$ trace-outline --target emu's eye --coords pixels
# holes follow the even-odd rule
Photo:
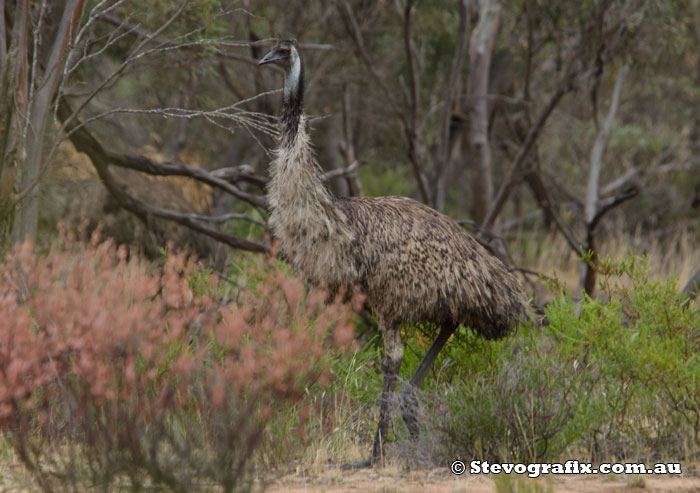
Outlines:
[[[280,54],[283,56],[288,56],[290,52],[289,51],[289,50],[284,49],[280,51]]]

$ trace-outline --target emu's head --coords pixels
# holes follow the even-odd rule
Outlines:
[[[273,47],[257,64],[262,65],[273,63],[283,68],[285,72],[285,95],[289,95],[296,92],[300,88],[303,76],[302,71],[301,60],[297,48],[296,40],[280,40]]]
[[[288,72],[299,57],[296,47],[296,40],[279,40],[273,47],[270,52],[265,55],[258,63],[258,65],[262,65],[272,63],[279,65]]]

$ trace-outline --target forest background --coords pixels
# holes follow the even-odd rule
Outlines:
[[[482,379],[511,383],[490,400],[483,387],[461,388],[462,402],[426,397],[425,401],[453,409],[454,422],[440,424],[443,433],[459,433],[452,427],[470,407],[473,429],[523,386],[539,396],[526,434],[502,409],[503,426],[523,441],[494,428],[481,438],[455,439],[452,448],[491,457],[540,459],[574,447],[588,457],[653,456],[656,444],[673,457],[696,458],[700,429],[700,365],[686,348],[698,345],[697,307],[677,293],[695,298],[700,277],[700,253],[697,248],[700,199],[700,2],[694,1],[563,0],[358,0],[310,1],[159,0],[148,4],[130,0],[0,0],[0,236],[7,278],[21,283],[6,290],[5,310],[20,310],[33,291],[12,275],[18,242],[32,238],[40,255],[52,255],[59,236],[78,257],[108,252],[74,245],[65,230],[79,227],[129,247],[129,257],[149,259],[150,268],[168,263],[172,251],[186,250],[199,259],[201,271],[181,270],[196,294],[252,307],[266,288],[244,301],[210,287],[209,276],[238,289],[247,284],[266,286],[265,276],[292,276],[284,266],[270,267],[263,258],[270,248],[264,192],[276,133],[282,72],[257,68],[257,62],[276,37],[296,37],[305,64],[306,106],[314,146],[328,186],[338,195],[406,195],[453,217],[515,271],[556,332],[555,338],[602,351],[587,375],[566,375],[565,365],[581,361],[573,347],[554,349],[526,330],[519,342],[480,346],[465,329],[462,340],[480,356],[454,351],[439,364],[461,362],[465,371],[485,372]],[[370,382],[378,374],[376,344],[371,317],[357,323],[362,358],[331,366],[337,377],[363,368]],[[336,425],[372,403],[367,380],[332,395],[348,397],[349,407],[336,415]],[[529,384],[509,380],[512,346],[547,347],[545,359],[519,361]],[[362,446],[372,412],[341,439],[327,431],[323,457],[336,456],[348,439]],[[573,387],[600,394],[600,406],[549,408]],[[598,347],[592,341],[617,339],[630,328],[656,331],[653,340],[631,335],[628,346]],[[675,327],[672,351],[653,317],[665,305],[679,318],[663,313],[666,325]],[[657,350],[667,354],[654,375],[641,359]],[[405,335],[419,354],[431,331]],[[433,376],[458,385],[467,385],[459,370]],[[654,396],[667,392],[672,410],[660,410]],[[681,430],[693,430],[678,448],[667,446]],[[630,401],[602,404],[614,388]],[[650,430],[626,429],[642,415]],[[34,390],[26,389],[7,401],[30,399]],[[267,452],[262,463],[274,464],[281,451]],[[52,274],[62,287],[67,275],[57,266]],[[601,372],[603,361],[622,365],[610,373]],[[310,314],[324,310],[311,299]],[[552,370],[537,376],[545,362]],[[332,426],[320,418],[319,430]],[[634,361],[620,355],[638,352]],[[31,453],[20,460],[32,465]]]

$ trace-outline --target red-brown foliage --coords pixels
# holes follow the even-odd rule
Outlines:
[[[57,461],[48,460],[46,444],[59,442],[56,438],[76,444],[94,472],[92,480],[106,482],[127,474],[135,484],[143,472],[152,480],[180,491],[192,478],[207,477],[229,490],[235,485],[276,402],[300,399],[306,386],[325,375],[322,360],[329,347],[345,346],[353,336],[350,307],[339,302],[327,304],[324,291],[305,288],[302,282],[285,274],[271,263],[260,267],[255,285],[237,291],[235,301],[222,302],[209,294],[196,294],[192,284],[200,273],[195,263],[181,254],[168,253],[162,268],[150,267],[109,241],[100,242],[96,234],[87,246],[70,240],[40,256],[31,242],[19,243],[0,265],[0,430],[10,431],[21,460],[38,474],[39,483],[49,490],[46,463],[52,469],[52,476],[76,481],[76,474],[66,475]],[[206,292],[215,293],[216,278],[208,276]]]

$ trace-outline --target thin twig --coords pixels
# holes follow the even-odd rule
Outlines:
[[[196,231],[200,232],[232,247],[257,252],[269,252],[269,246],[248,239],[230,236],[218,230],[205,225],[196,214],[191,214],[158,207],[142,202],[129,195],[112,175],[108,168],[108,163],[113,162],[115,154],[105,150],[102,146],[83,126],[77,131],[71,133],[71,141],[78,151],[86,153],[93,163],[102,182],[111,194],[121,206],[135,214],[144,224],[148,224],[150,215],[174,221]],[[59,116],[65,123],[74,113],[63,99],[59,108]],[[164,166],[144,160],[135,159],[132,163],[139,162],[158,175]],[[194,167],[180,165],[175,167],[188,173],[194,170],[204,171]],[[65,126],[78,125],[80,121],[73,120]]]
[[[324,172],[321,176],[322,181],[326,182],[338,177],[344,177],[354,175],[361,164],[359,161],[355,160],[355,161],[345,168],[336,169]]]
[[[77,116],[98,93],[108,84],[125,70],[127,66],[139,57],[140,50],[150,42],[155,39],[177,19],[184,10],[189,0],[184,0],[180,6],[159,28],[137,44],[131,52],[121,64],[117,68],[92,90],[88,96],[82,101],[72,115],[65,119],[64,125],[70,125]]]
[[[601,206],[591,221],[589,226],[591,230],[594,230],[604,215],[614,208],[639,194],[639,189],[635,187],[632,187],[620,194]]]
[[[259,225],[266,229],[266,231],[270,232],[270,228],[266,222],[251,217],[245,214],[239,213],[230,213],[213,216],[192,213],[188,214],[192,219],[205,222],[220,223],[224,223],[233,220],[242,220]]]

